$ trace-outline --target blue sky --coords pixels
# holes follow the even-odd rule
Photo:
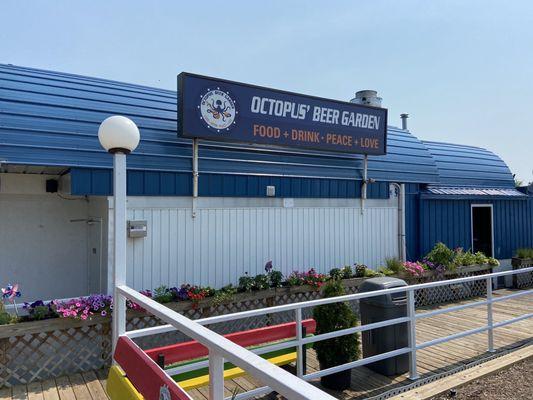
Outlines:
[[[3,0],[0,6],[0,62],[95,76],[175,90],[177,73],[187,71],[336,99],[349,100],[358,89],[377,89],[389,111],[389,123],[400,125],[399,113],[410,113],[409,129],[420,138],[482,146],[499,153],[521,180],[533,182],[533,1],[408,1],[227,1],[42,1],[26,2]]]

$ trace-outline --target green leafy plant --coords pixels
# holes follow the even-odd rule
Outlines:
[[[454,254],[453,250],[449,249],[444,243],[438,242],[434,247],[427,255],[425,259],[433,263],[438,265],[442,265],[446,267],[450,266],[454,258]]]
[[[335,280],[342,279],[343,275],[343,272],[338,268],[332,268],[329,273],[330,278]]]
[[[385,276],[392,276],[398,273],[388,267],[380,266],[382,267],[378,267],[377,272]]]
[[[314,346],[321,369],[328,368],[356,360],[359,356],[359,334],[350,334],[322,341],[316,342]],[[319,306],[314,309],[313,316],[317,324],[316,333],[318,335],[339,330],[353,327],[357,325],[357,316],[346,302],[339,302]],[[345,291],[342,283],[338,280],[331,280],[325,285],[323,293],[324,297],[334,297],[344,295]]]
[[[516,257],[524,259],[533,258],[533,248],[520,248],[516,250]]]
[[[478,251],[474,254],[475,264],[481,265],[483,264],[487,264],[488,262],[488,257],[483,253]]]
[[[385,260],[387,269],[391,271],[395,274],[396,274],[400,273],[403,269],[403,265],[401,261],[399,259],[395,258],[388,258]]]
[[[173,299],[173,295],[171,291],[164,285],[161,285],[153,290],[152,294],[152,298],[156,301],[160,303],[167,303],[172,301]]]
[[[9,324],[16,321],[15,320],[15,319],[12,315],[5,311],[4,304],[3,305],[1,298],[0,300],[0,325],[4,325]]]
[[[41,320],[46,318],[49,317],[50,311],[48,306],[38,306],[34,308],[33,313],[33,318],[36,320]]]
[[[352,267],[348,265],[342,268],[342,278],[345,279],[349,279],[353,277],[353,274]]]
[[[304,284],[304,281],[300,273],[296,271],[293,271],[287,278],[287,284],[292,287],[295,286],[300,286]]]
[[[380,276],[380,274],[375,271],[371,270],[370,268],[366,268],[364,271],[364,277],[369,278]]]
[[[453,264],[454,265],[458,267],[461,266],[466,266],[476,264],[476,256],[469,251],[465,252],[462,251],[462,249],[459,249],[454,253]]]
[[[265,290],[269,288],[270,287],[270,283],[269,278],[267,275],[263,274],[259,274],[254,277],[253,282],[253,290],[259,291],[260,290]]]
[[[249,276],[247,272],[245,272],[245,275],[240,277],[238,283],[238,291],[241,292],[249,292],[253,290],[254,286],[254,278]]]
[[[357,264],[355,267],[355,276],[358,277],[364,277],[367,269],[368,269],[366,265],[362,264]]]
[[[496,259],[492,257],[489,257],[488,260],[488,264],[492,266],[500,266],[500,262]]]
[[[268,273],[268,275],[270,283],[270,287],[275,288],[277,288],[282,287],[283,277],[283,275],[281,271],[273,270],[272,271]]]
[[[230,284],[230,285],[225,286],[218,290],[216,290],[213,296],[212,304],[215,308],[225,303],[230,302],[234,299],[234,296],[237,292],[237,288]]]

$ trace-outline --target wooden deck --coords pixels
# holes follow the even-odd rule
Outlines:
[[[105,385],[105,370],[73,375],[43,382],[19,386],[7,389],[0,389],[0,400],[98,400],[107,399],[104,389]],[[418,369],[422,378],[479,360],[487,355],[487,334],[483,333],[448,342],[419,351],[418,356]],[[486,322],[486,306],[481,306],[423,319],[417,321],[417,339],[419,343],[465,330],[481,327]],[[329,392],[339,399],[357,399],[370,397],[410,383],[406,374],[395,377],[387,377],[376,373],[365,367],[353,369],[351,389],[341,392]],[[522,345],[533,340],[533,318],[495,330],[495,346],[498,352]],[[494,321],[498,322],[528,313],[533,313],[533,295],[494,304]],[[226,382],[226,395],[229,396],[236,390],[240,392],[252,389],[263,385],[252,377],[243,377]],[[316,371],[319,367],[313,350],[308,350],[308,372]],[[203,400],[208,399],[208,387],[189,392],[194,399]],[[495,292],[495,297],[511,293],[511,290],[500,290]],[[430,308],[432,309],[449,307],[446,305]],[[456,304],[463,304],[469,301],[464,301]],[[425,308],[417,311],[422,313]]]

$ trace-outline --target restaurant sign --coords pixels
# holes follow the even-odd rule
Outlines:
[[[387,109],[365,106],[352,103],[315,97],[181,72],[178,76],[178,135],[188,138],[238,142],[351,153],[382,155],[386,153],[386,141]]]

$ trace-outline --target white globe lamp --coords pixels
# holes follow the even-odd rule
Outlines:
[[[101,124],[98,131],[98,136],[100,143],[104,149],[111,153],[121,153],[128,154],[134,150],[135,150],[139,143],[140,137],[139,129],[133,121],[123,116],[111,116],[104,120]]]

